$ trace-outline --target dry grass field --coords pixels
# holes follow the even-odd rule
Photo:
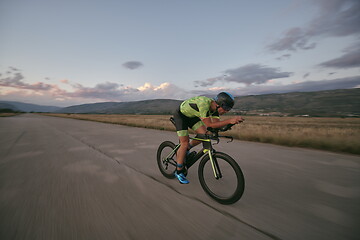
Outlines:
[[[9,117],[21,114],[19,113],[0,113],[0,117]]]
[[[284,117],[262,117],[246,116],[243,123],[233,127],[233,129],[227,133],[237,139],[289,146],[303,147],[356,154],[360,154],[360,119],[356,118],[328,118]],[[174,127],[169,120],[170,115],[115,115],[87,114],[45,114],[52,116],[72,118],[117,124],[139,127],[150,128],[164,130],[175,131]],[[227,115],[222,118],[227,118]]]

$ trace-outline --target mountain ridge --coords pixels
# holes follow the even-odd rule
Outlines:
[[[302,92],[280,93],[257,95],[252,95],[235,97],[235,105],[233,109],[229,114],[256,115],[300,116],[299,115],[307,116],[334,117],[360,117],[360,88],[344,89],[309,92]],[[147,100],[127,102],[109,102],[91,103],[71,106],[63,108],[52,106],[47,106],[25,103],[10,101],[0,101],[0,110],[11,107],[14,111],[31,112],[48,112],[63,113],[106,114],[172,114],[179,106],[182,100],[166,99],[154,99],[152,100]]]
[[[292,116],[304,115],[315,116],[360,117],[360,87],[353,89],[327,90],[326,91],[306,92],[278,93],[274,94],[254,95],[235,97],[235,106],[230,114],[257,115],[269,115]],[[153,100],[148,100],[128,102],[110,102],[87,104],[72,106],[58,110],[59,113],[83,113],[106,114],[172,114],[179,106],[182,100],[163,99],[157,99]]]
[[[28,103],[13,101],[6,101],[0,100],[0,109],[8,109],[12,110],[16,112],[54,112],[60,109],[62,108],[60,107],[52,106],[40,105]]]

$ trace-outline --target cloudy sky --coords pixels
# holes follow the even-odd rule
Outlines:
[[[131,101],[160,98],[183,99],[198,95],[213,95],[225,89],[237,96],[298,91],[312,91],[360,87],[360,0],[174,0],[0,0],[0,100],[20,101],[44,105],[67,106],[85,103],[112,101]]]

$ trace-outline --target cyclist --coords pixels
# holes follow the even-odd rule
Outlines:
[[[200,141],[193,140],[189,143],[189,133],[188,128],[193,129],[198,134],[205,134],[207,127],[218,128],[231,124],[237,124],[243,121],[243,117],[237,116],[220,122],[220,116],[231,110],[234,105],[234,98],[230,93],[224,92],[220,92],[214,99],[203,96],[194,97],[184,101],[174,114],[176,129],[181,145],[177,152],[177,167],[175,174],[180,183],[185,184],[189,183],[184,174],[185,171],[184,166],[185,157],[191,148],[201,143]]]

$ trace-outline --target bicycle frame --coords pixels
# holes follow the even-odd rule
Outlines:
[[[214,149],[212,145],[220,143],[220,138],[229,138],[231,143],[233,141],[233,137],[224,135],[219,135],[219,132],[224,132],[230,130],[233,124],[229,124],[223,127],[215,129],[210,127],[207,128],[206,134],[198,134],[194,137],[190,137],[191,140],[195,140],[202,144],[203,148],[195,154],[189,154],[185,160],[185,168],[184,175],[187,176],[188,172],[187,170],[196,162],[200,160],[198,168],[198,174],[200,185],[207,194],[216,201],[222,204],[232,204],[238,201],[244,192],[245,184],[244,176],[240,167],[234,159],[225,153],[219,152]],[[182,143],[177,144],[177,145],[170,141],[165,141],[160,144],[157,153],[157,164],[161,172],[166,178],[171,179],[176,177],[174,173],[177,166],[176,155]],[[224,178],[222,172],[225,174],[229,174],[229,177]],[[170,121],[175,125],[174,119],[170,117]],[[219,169],[221,165],[222,171]],[[225,183],[224,187],[221,186]],[[214,176],[216,180],[214,181]]]
[[[212,146],[211,139],[206,137],[208,135],[204,135],[206,138],[189,137],[191,138],[189,139],[201,141],[203,144],[203,148],[195,155],[193,159],[193,163],[191,165],[199,160],[204,154],[208,153],[210,159],[213,172],[216,179],[220,179],[222,176],[219,166],[217,162],[216,158],[213,157],[213,154],[215,151]],[[166,158],[167,159],[172,158],[176,153],[179,148],[180,148],[181,144],[178,144],[173,150]],[[174,165],[176,164],[174,164],[170,162],[170,164]]]

